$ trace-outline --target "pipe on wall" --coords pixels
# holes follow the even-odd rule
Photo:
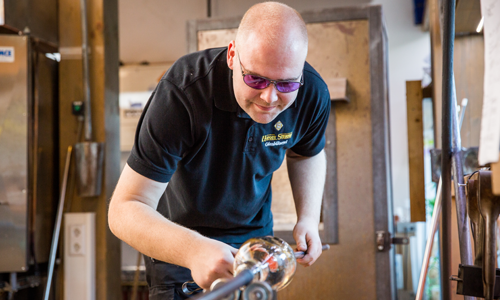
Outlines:
[[[453,111],[453,103],[452,99],[453,95],[453,61],[454,39],[455,32],[454,28],[455,20],[455,0],[444,0],[443,23],[443,40],[442,45],[443,49],[442,96],[442,160],[441,164],[442,184],[442,219],[441,242],[441,291],[443,300],[451,300],[451,285],[450,281],[451,273],[451,175],[452,141]]]

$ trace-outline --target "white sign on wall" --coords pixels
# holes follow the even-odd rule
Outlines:
[[[0,46],[0,62],[5,62],[10,63],[14,62],[14,47],[12,47]]]
[[[121,109],[130,109],[134,108],[136,109],[140,109],[144,108],[152,93],[152,91],[148,91],[144,92],[123,92],[119,94],[119,105]]]

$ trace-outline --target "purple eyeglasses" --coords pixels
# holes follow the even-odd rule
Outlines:
[[[237,52],[239,63],[240,63],[243,80],[247,86],[256,89],[264,89],[268,87],[272,83],[280,93],[288,93],[293,92],[299,89],[303,84],[303,78],[302,74],[298,77],[294,79],[289,81],[287,80],[279,81],[281,80],[272,80],[266,77],[249,74],[245,74],[244,69],[242,65],[239,57],[239,53]],[[293,80],[297,80],[300,76],[300,82],[294,81]]]

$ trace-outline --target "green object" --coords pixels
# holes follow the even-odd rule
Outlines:
[[[84,103],[81,101],[76,101],[72,102],[72,114],[78,116],[83,116],[84,112]]]

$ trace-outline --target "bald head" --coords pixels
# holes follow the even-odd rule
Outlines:
[[[292,8],[284,4],[276,2],[264,2],[252,6],[245,14],[238,29],[236,39],[236,43],[240,49],[245,48],[251,45],[261,44],[266,47],[271,47],[287,51],[304,51],[307,55],[307,45],[308,41],[306,25],[298,12]]]

